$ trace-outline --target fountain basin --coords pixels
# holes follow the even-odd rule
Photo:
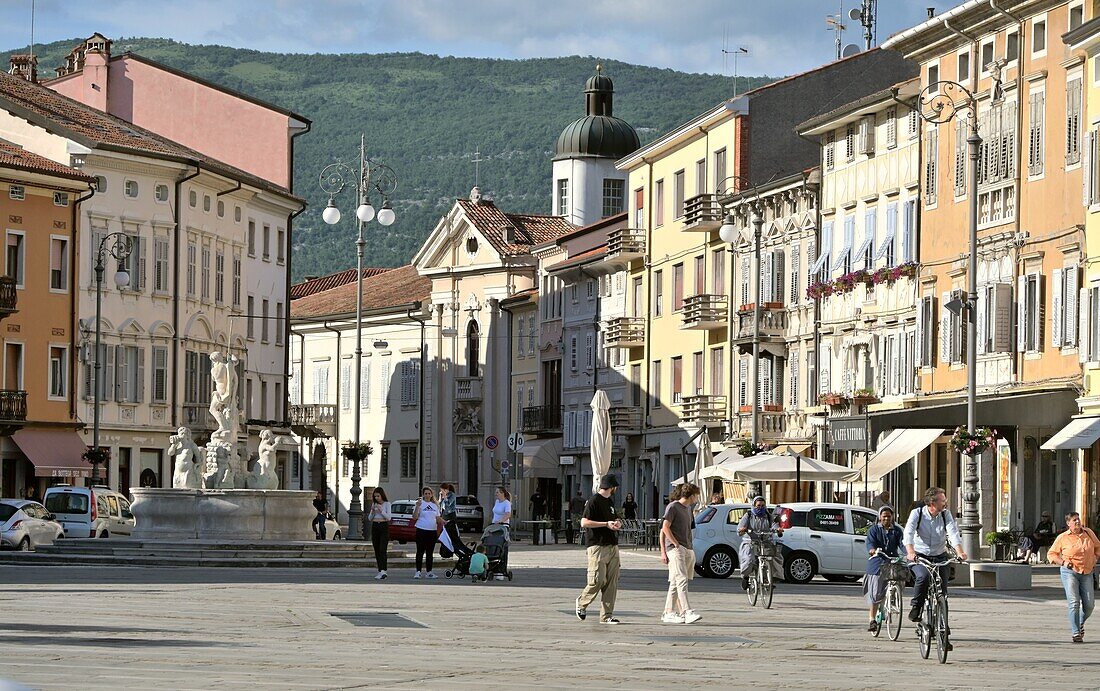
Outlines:
[[[315,539],[311,524],[316,512],[311,503],[315,492],[299,490],[200,489],[131,488],[133,499],[131,508],[136,524],[131,536],[136,539],[194,539],[279,541]]]

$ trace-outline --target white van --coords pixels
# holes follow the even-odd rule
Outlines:
[[[103,486],[81,487],[58,485],[46,489],[43,503],[47,509],[63,527],[66,538],[106,538],[116,535],[130,535],[135,524],[129,500],[119,493]]]

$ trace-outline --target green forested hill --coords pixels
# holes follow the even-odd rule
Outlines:
[[[616,84],[615,114],[635,125],[644,143],[733,94],[729,77],[685,73],[587,57],[517,60],[453,58],[419,54],[275,54],[217,46],[189,45],[164,39],[124,37],[115,41],[113,52],[132,51],[302,114],[313,120],[313,131],[296,141],[295,191],[310,200],[310,208],[296,222],[293,268],[296,280],[306,275],[323,274],[354,265],[351,201],[344,201],[344,222],[331,228],[319,220],[326,199],[316,183],[320,170],[333,160],[357,161],[359,134],[366,134],[369,154],[394,168],[400,180],[394,203],[398,221],[386,230],[372,222],[367,247],[369,265],[394,266],[407,262],[455,197],[467,195],[474,182],[473,151],[480,148],[482,158],[480,183],[505,211],[548,213],[551,206],[550,159],[557,136],[568,123],[584,114],[583,86],[599,60]],[[42,76],[48,76],[80,38],[36,47]],[[741,92],[771,79],[742,77],[739,86]]]

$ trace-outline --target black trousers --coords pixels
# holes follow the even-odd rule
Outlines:
[[[320,512],[318,512],[312,522],[312,526],[316,536],[321,540],[325,540],[327,531],[326,526],[326,515]]]
[[[378,571],[383,571],[387,570],[387,557],[389,537],[389,523],[386,521],[371,521],[371,538]]]
[[[417,571],[421,571],[426,560],[426,567],[427,571],[432,571],[433,566],[434,546],[437,540],[437,532],[433,530],[427,530],[416,528],[416,565]]]
[[[912,608],[919,608],[923,607],[931,582],[931,577],[927,568],[922,565],[916,565],[912,568],[915,578],[915,584],[914,595],[911,602]],[[938,567],[941,578],[941,593],[946,594],[948,581],[950,577],[950,567]],[[933,563],[945,561],[949,558],[948,554],[944,553],[939,555],[919,555]]]

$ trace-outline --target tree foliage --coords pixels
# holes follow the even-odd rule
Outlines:
[[[686,73],[588,57],[512,60],[443,57],[418,53],[382,54],[276,54],[212,45],[191,45],[158,38],[119,38],[113,43],[114,54],[130,51],[294,111],[314,121],[311,133],[296,139],[295,192],[309,199],[310,208],[296,220],[293,251],[293,278],[330,273],[351,266],[354,229],[351,199],[344,201],[344,221],[330,228],[319,219],[327,199],[316,183],[321,168],[334,161],[357,162],[360,133],[366,135],[368,155],[393,167],[400,181],[392,202],[398,219],[390,228],[368,225],[367,265],[396,266],[407,263],[455,197],[466,196],[474,182],[473,151],[481,149],[480,184],[504,210],[545,214],[551,207],[550,161],[557,136],[567,124],[584,114],[583,86],[599,61],[616,83],[615,113],[636,127],[644,144],[733,94],[729,77]],[[42,75],[50,74],[80,38],[36,47]],[[741,91],[772,81],[767,77],[740,77]]]

